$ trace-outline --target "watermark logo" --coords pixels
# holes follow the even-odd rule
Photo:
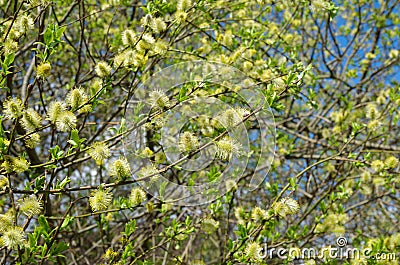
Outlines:
[[[347,239],[344,237],[338,237],[336,241],[337,246],[341,248],[346,246],[347,244]]]
[[[130,101],[126,114],[127,127],[132,129],[123,140],[124,152],[134,172],[136,180],[151,194],[165,202],[181,205],[198,205],[210,202],[237,185],[238,180],[246,176],[248,190],[253,190],[259,186],[266,177],[272,163],[275,146],[275,126],[272,112],[261,88],[238,69],[224,64],[201,61],[178,63],[156,73],[138,87]]]
[[[320,248],[299,248],[295,247],[289,248],[282,248],[268,247],[267,243],[262,245],[262,252],[259,257],[265,260],[278,258],[284,260],[290,259],[291,260],[297,259],[298,260],[307,260],[311,259],[316,260],[349,260],[347,259],[356,260],[382,260],[391,261],[396,260],[396,253],[376,253],[370,248],[365,248],[361,249],[350,246],[349,247],[347,238],[341,236],[336,239],[336,246],[331,246]]]

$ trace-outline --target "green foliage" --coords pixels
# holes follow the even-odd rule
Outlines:
[[[0,2],[0,98],[2,110],[0,123],[0,260],[5,264],[287,264],[298,261],[307,264],[398,264],[398,260],[378,260],[376,255],[398,253],[400,238],[398,223],[400,173],[399,160],[400,83],[399,76],[400,4],[399,0],[381,1],[354,0],[340,1],[316,0],[289,1],[283,0],[224,1],[220,0],[90,1],[15,0]],[[337,236],[346,236],[349,246],[370,249],[370,256],[358,259],[298,258],[261,257],[261,245],[289,248],[335,246]],[[165,68],[190,62],[197,66],[204,61],[235,68],[246,77],[244,81],[209,68],[200,74],[193,68],[182,69],[172,74]],[[254,188],[254,173],[266,179]],[[258,118],[270,111],[274,114],[264,123]],[[275,143],[265,147],[262,139],[269,139]],[[162,78],[155,80],[150,77],[161,71]],[[180,84],[174,83],[183,76],[188,80]],[[257,161],[261,154],[271,154],[273,161],[266,156]],[[203,111],[214,116],[191,114]],[[208,105],[195,105],[202,98]],[[244,133],[246,141],[236,142]],[[223,76],[221,84],[214,81]],[[240,170],[228,170],[238,165]]]
[[[86,138],[80,138],[78,134],[78,130],[77,129],[73,129],[72,131],[71,129],[71,135],[70,140],[66,141],[72,145],[71,152],[73,149],[77,149],[81,150],[82,148],[82,143],[85,142]]]

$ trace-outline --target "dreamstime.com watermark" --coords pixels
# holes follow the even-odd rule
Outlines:
[[[304,260],[309,259],[318,259],[323,260],[336,259],[340,260],[349,259],[384,260],[388,261],[397,259],[396,253],[377,253],[373,252],[372,248],[366,248],[360,249],[353,247],[347,246],[347,239],[344,237],[338,237],[336,241],[336,246],[332,246],[320,248],[295,248],[297,247],[289,248],[271,248],[266,244],[262,244],[262,250],[260,254],[260,258],[264,259],[269,259],[278,258],[284,260],[289,259],[300,259]]]

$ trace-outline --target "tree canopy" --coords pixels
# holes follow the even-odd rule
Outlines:
[[[0,0],[1,125],[0,130],[0,264],[398,264],[400,244],[399,218],[400,204],[399,136],[400,132],[400,1],[354,0],[339,1],[317,0],[216,0],[156,0],[152,1],[104,0]],[[326,254],[305,258],[299,254],[303,248],[339,247],[370,249],[369,254],[351,258],[333,258]],[[266,256],[266,245],[270,249],[279,247],[292,250],[284,258],[276,253]],[[397,253],[397,259],[381,257],[385,253]]]

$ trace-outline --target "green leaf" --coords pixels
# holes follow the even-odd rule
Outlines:
[[[296,179],[295,178],[291,178],[290,177],[289,182],[291,186],[292,190],[296,190],[298,185],[296,183]]]
[[[75,217],[72,217],[70,216],[68,214],[61,225],[61,229],[65,229],[66,228],[74,221]]]
[[[125,225],[125,232],[124,234],[128,237],[135,231],[136,227],[136,220],[134,219],[132,220]]]
[[[80,137],[79,139],[79,134],[77,133],[79,133],[77,129],[73,129],[71,132],[71,138],[74,142],[79,143]]]
[[[58,243],[54,249],[51,254],[55,256],[60,256],[60,252],[61,253],[69,248],[69,245],[64,242],[59,242],[61,243]]]
[[[53,160],[58,160],[63,157],[64,153],[64,151],[59,149],[61,148],[57,145],[56,146],[50,149],[50,152]]]
[[[42,258],[46,255],[47,249],[48,248],[46,243],[45,243],[42,249],[41,255],[41,259]]]
[[[46,219],[43,215],[40,215],[38,219],[39,224],[44,230],[44,231],[48,233],[49,231],[50,233],[50,227]]]
[[[191,220],[189,215],[188,215],[185,220],[185,223],[186,227],[189,227],[192,221]]]
[[[62,27],[57,29],[55,33],[56,40],[60,41],[63,34],[66,29],[66,27],[64,26]]]
[[[35,189],[36,191],[39,190],[43,189],[45,181],[45,176],[39,176],[41,177],[37,177],[35,181]]]
[[[233,250],[234,246],[234,244],[231,238],[229,238],[227,245],[228,248],[231,252]]]
[[[181,102],[187,98],[186,94],[188,90],[188,87],[185,85],[183,85],[180,90],[178,98],[178,101]]]
[[[32,233],[28,234],[28,239],[30,248],[34,248],[37,242],[37,238],[35,238],[34,234],[30,234]]]
[[[126,120],[127,119],[123,118],[122,117],[120,126],[117,132],[120,134],[124,132],[126,129]]]
[[[46,30],[44,34],[44,41],[47,46],[51,44],[52,43],[54,39],[53,34],[53,30],[51,29],[52,25],[49,25]]]
[[[218,179],[221,175],[221,174],[218,169],[219,168],[213,167],[208,174],[208,178],[209,182],[212,182]]]
[[[87,139],[85,138],[80,138],[79,135],[79,131],[77,129],[73,129],[71,132],[71,136],[70,137],[71,139],[66,142],[70,143],[73,147],[73,148],[77,148],[81,149],[82,145],[82,143]]]
[[[78,145],[78,143],[73,140],[69,140],[66,142],[70,143],[75,149]]]
[[[67,184],[70,183],[71,180],[70,177],[67,176],[60,184],[59,187],[60,189],[64,189]]]
[[[164,196],[167,184],[167,182],[163,181],[165,182],[162,182],[159,188],[159,193],[161,198]]]
[[[4,64],[8,67],[7,68],[13,63],[15,56],[15,55],[16,54],[12,53],[7,55],[6,56],[4,60]]]

